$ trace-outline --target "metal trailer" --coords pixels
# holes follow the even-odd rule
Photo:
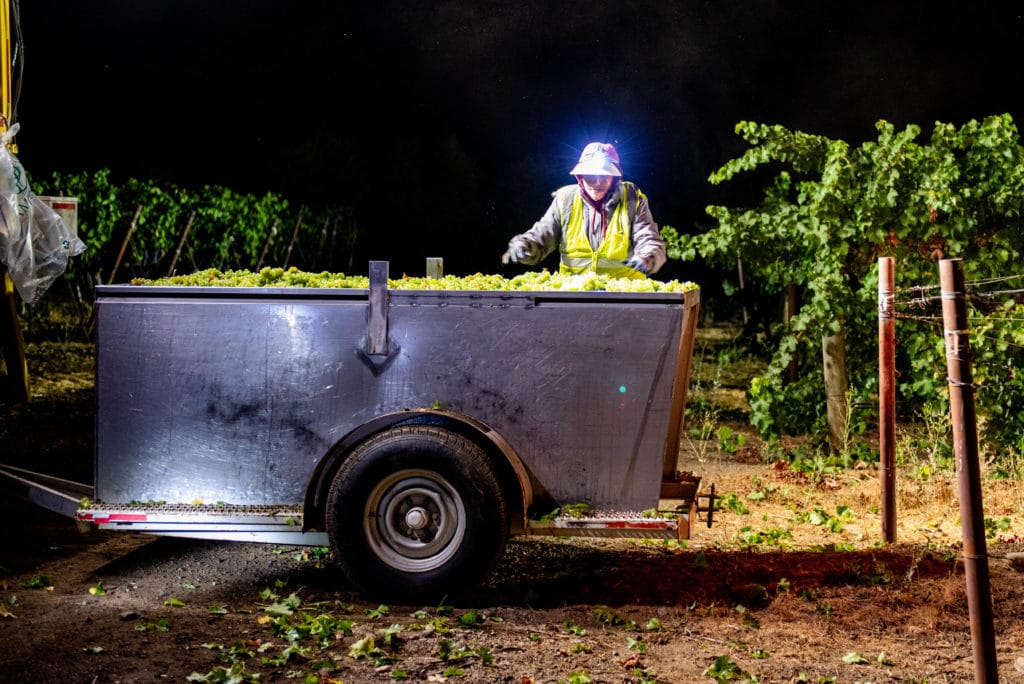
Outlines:
[[[371,261],[369,289],[251,288],[111,285],[97,287],[95,468],[92,488],[2,466],[0,472],[23,485],[35,503],[99,528],[193,538],[328,546],[346,576],[367,595],[421,600],[460,593],[486,578],[511,535],[610,536],[686,539],[699,518],[711,526],[715,491],[699,492],[700,478],[677,467],[699,304],[699,291],[660,293],[388,290],[388,263]]]

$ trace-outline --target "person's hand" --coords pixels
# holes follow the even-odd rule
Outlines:
[[[516,263],[521,263],[529,256],[530,252],[528,243],[524,240],[520,239],[513,239],[509,244],[508,250],[502,255],[501,260],[503,264]]]
[[[636,270],[646,275],[650,274],[651,266],[649,260],[639,255],[635,255],[626,262],[627,266]]]

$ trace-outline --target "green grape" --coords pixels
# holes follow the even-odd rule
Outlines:
[[[404,275],[400,278],[389,279],[388,288],[399,290],[494,291],[596,291],[623,292],[684,292],[699,288],[694,282],[673,280],[665,282],[651,279],[612,278],[594,273],[568,275],[544,270],[524,273],[507,279],[500,275],[476,273],[466,276],[446,275],[440,278],[412,277]],[[314,273],[301,271],[296,268],[264,267],[257,273],[245,270],[223,271],[208,269],[189,274],[152,279],[134,278],[130,284],[148,286],[266,287],[285,288],[339,288],[368,289],[369,277],[326,272]]]

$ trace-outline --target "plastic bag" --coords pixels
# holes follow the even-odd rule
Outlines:
[[[53,281],[64,273],[69,259],[85,250],[86,246],[68,227],[60,216],[48,205],[32,193],[24,170],[17,158],[9,151],[7,143],[17,132],[20,125],[16,123],[0,137],[0,262],[6,267],[22,300],[30,304],[36,303]]]

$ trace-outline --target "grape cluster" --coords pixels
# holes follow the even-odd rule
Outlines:
[[[679,292],[685,292],[699,287],[692,282],[673,280],[665,282],[652,279],[611,278],[593,273],[569,276],[545,270],[522,273],[510,279],[497,275],[476,274],[465,276],[446,275],[440,278],[413,277],[407,276],[389,280],[389,288],[407,290],[535,291]],[[273,287],[318,288],[369,288],[369,277],[326,272],[312,273],[295,268],[265,267],[259,271],[206,269],[189,274],[153,279],[132,279],[132,285],[159,286]]]

